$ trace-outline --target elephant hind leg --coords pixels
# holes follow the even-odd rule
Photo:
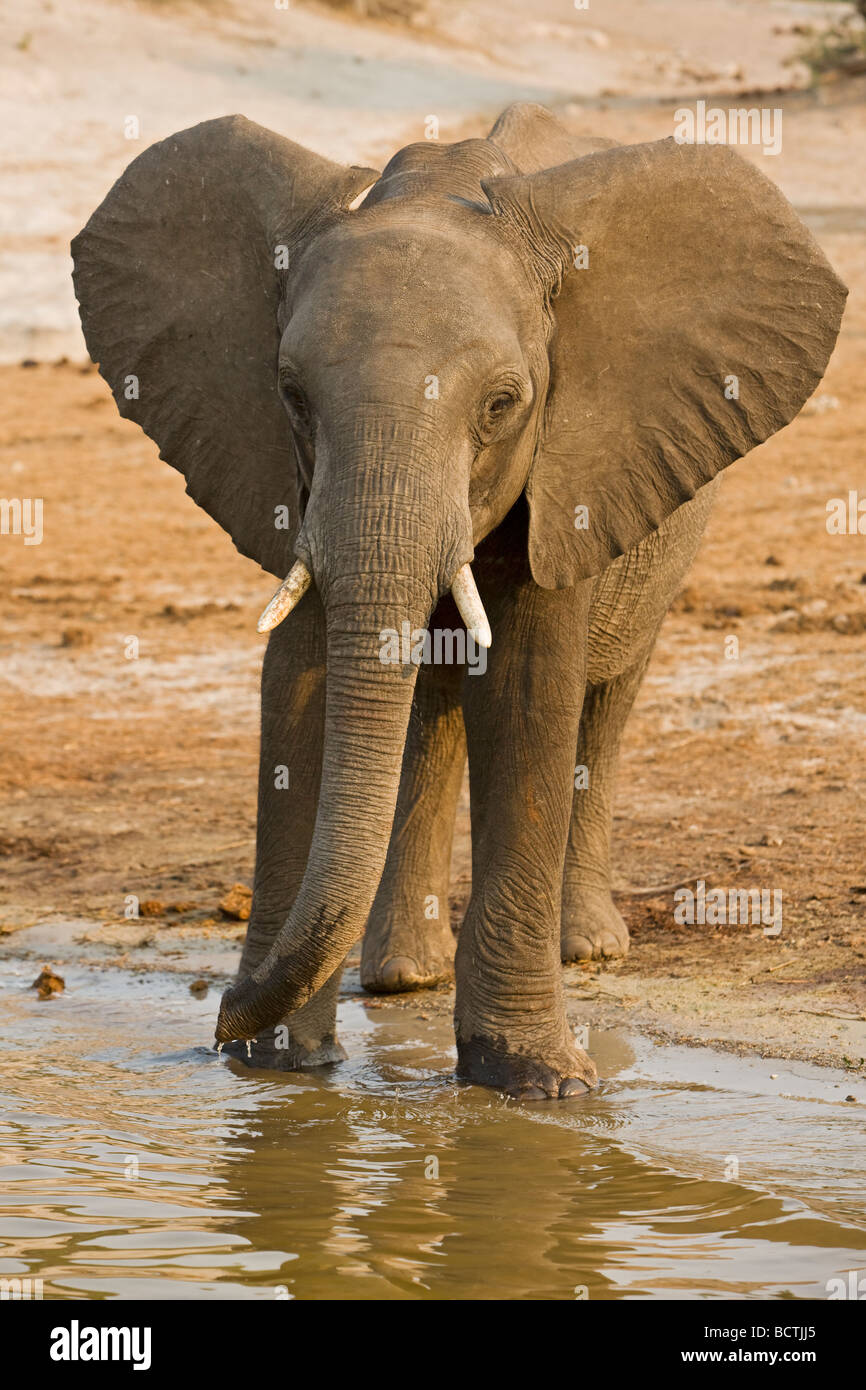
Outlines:
[[[615,777],[622,734],[642,681],[654,644],[654,640],[636,663],[626,671],[602,683],[587,687],[579,731],[572,813],[564,868],[561,931],[561,953],[563,962],[624,956],[630,943],[627,926],[612,898],[610,854]]]
[[[450,867],[456,810],[462,782],[466,753],[461,697],[462,667],[423,667],[418,678],[403,763],[399,795],[385,868],[366,928],[362,951],[361,982],[370,993],[397,993],[432,987],[452,977],[455,945],[450,923],[449,900]]]

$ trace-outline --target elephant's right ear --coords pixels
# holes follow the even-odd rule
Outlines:
[[[282,266],[300,230],[313,216],[343,209],[378,176],[374,171],[341,167],[237,115],[202,123],[150,147],[129,166],[72,244],[75,288],[88,350],[111,388],[120,413],[136,421],[159,445],[161,457],[186,476],[188,492],[231,536],[238,550],[281,578],[289,566],[297,521],[296,466],[288,423],[276,391]],[[287,508],[276,528],[277,508]]]

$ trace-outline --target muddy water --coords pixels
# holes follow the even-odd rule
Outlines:
[[[826,1280],[866,1268],[864,1083],[803,1065],[744,1061],[704,1050],[662,1048],[638,1036],[596,1032],[591,1044],[606,1084],[589,1099],[523,1107],[453,1081],[451,1031],[445,1018],[418,1019],[415,1005],[368,1010],[357,996],[341,1005],[342,1036],[351,1060],[328,1073],[286,1077],[251,1071],[208,1050],[217,994],[195,1000],[182,976],[67,967],[67,993],[43,1004],[26,987],[37,972],[21,960],[4,964],[0,978],[0,1277],[42,1277],[45,1298],[573,1298],[585,1289],[591,1298],[826,1297]]]

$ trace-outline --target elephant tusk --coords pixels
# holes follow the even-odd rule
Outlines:
[[[469,564],[467,562],[458,572],[451,585],[451,593],[469,634],[479,647],[490,648],[492,641],[491,629]]]
[[[269,632],[281,623],[297,604],[312,583],[312,576],[302,561],[296,560],[289,573],[263,611],[257,622],[257,632],[262,633]]]

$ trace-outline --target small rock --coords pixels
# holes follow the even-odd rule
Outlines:
[[[164,904],[158,900],[149,900],[139,903],[139,916],[147,918],[155,918],[164,916],[166,909]]]
[[[84,647],[92,644],[93,638],[92,632],[84,628],[78,627],[67,627],[62,631],[60,642],[60,647],[69,648]]]
[[[845,1102],[856,1102],[856,1097],[852,1094],[848,1094],[845,1098]]]
[[[197,996],[201,996],[207,993],[209,988],[209,983],[203,979],[198,979],[190,984],[189,989],[192,994]]]
[[[774,1073],[770,1074],[770,1078],[768,1079],[774,1079],[772,1080],[778,1079],[778,1074]]]
[[[241,921],[249,920],[251,909],[252,893],[250,888],[240,883],[234,883],[219,903],[219,907],[225,916]]]
[[[54,972],[49,966],[44,965],[38,977],[30,987],[36,989],[41,999],[47,999],[58,993],[62,992],[65,988],[65,980]]]

